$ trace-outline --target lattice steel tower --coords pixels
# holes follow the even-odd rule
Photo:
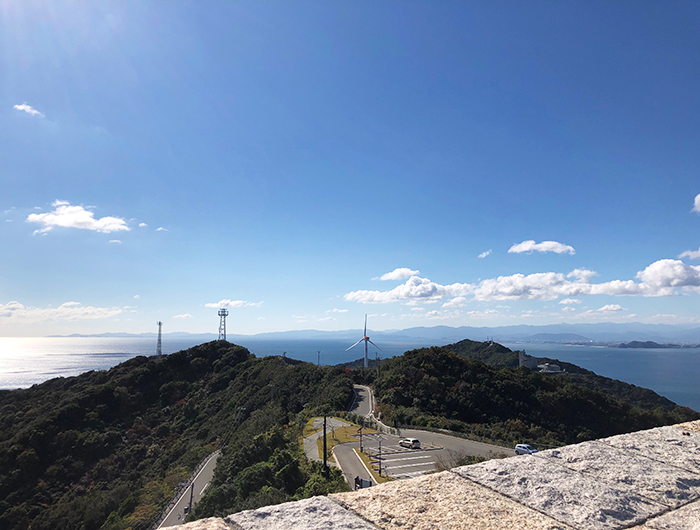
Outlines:
[[[217,312],[220,317],[219,334],[219,340],[226,340],[226,318],[229,313],[227,309],[222,308]]]
[[[159,321],[157,323],[158,327],[157,346],[156,356],[159,357],[163,356],[162,355],[162,342],[161,338],[162,332],[161,334],[162,328],[162,323],[163,322]]]

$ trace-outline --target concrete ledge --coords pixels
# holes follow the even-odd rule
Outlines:
[[[633,530],[700,530],[700,501],[687,505],[682,508],[665,514],[659,517],[647,521],[644,525],[635,527]]]
[[[695,474],[700,474],[700,433],[675,426],[667,426],[639,432],[621,435],[600,440],[600,442],[627,451],[631,454],[639,455],[685,469]]]
[[[627,491],[627,495],[638,494],[671,508],[676,508],[700,498],[700,476],[674,466],[654,460],[640,454],[632,453],[604,443],[589,442],[538,453],[536,457],[551,461],[567,468]]]
[[[515,528],[523,530],[571,530],[569,526],[560,523],[542,514],[520,505],[490,490],[450,472],[444,472],[412,479],[387,483],[355,492],[335,494],[331,496],[344,506],[380,528],[390,530],[427,530],[431,529],[450,530],[466,529],[483,530],[498,530],[508,528]]]
[[[518,501],[559,521],[575,527],[593,530],[610,530],[630,526],[667,511],[667,507],[643,497],[637,493],[615,487],[556,464],[547,459],[528,455],[458,468],[452,471]]]
[[[313,497],[313,498],[266,507],[255,510],[241,512],[228,516],[224,521],[234,525],[235,530],[250,530],[255,529],[278,530],[289,530],[294,528],[308,530],[324,530],[328,529],[347,530],[377,530],[374,526],[348,511],[327,497]]]
[[[685,430],[692,431],[699,433],[700,433],[700,420],[679,424],[676,426],[678,427]]]
[[[182,525],[163,528],[162,530],[239,530],[236,528],[229,525],[221,518],[207,518]]]

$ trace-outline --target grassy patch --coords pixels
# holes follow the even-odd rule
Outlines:
[[[334,461],[331,451],[334,446],[342,443],[355,442],[359,440],[359,432],[360,426],[352,423],[351,425],[333,429],[327,428],[326,435],[326,443],[329,461]],[[318,455],[322,459],[323,451],[323,438],[322,436],[317,439]],[[376,430],[365,427],[362,434],[374,434],[379,432]],[[311,430],[309,435],[321,431],[322,429]]]
[[[314,428],[313,425],[314,419],[313,417],[308,420],[304,426],[302,434],[302,437],[305,438],[313,434],[322,430],[322,428]]]
[[[355,453],[358,455],[372,475],[373,480],[378,483],[383,483],[392,481],[397,479],[384,475],[380,476],[375,468],[375,464],[371,463],[369,457],[365,453],[361,452],[357,449],[354,449]]]

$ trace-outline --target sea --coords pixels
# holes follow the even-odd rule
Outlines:
[[[700,348],[666,349],[624,349],[609,347],[529,343],[503,343],[514,351],[521,349],[536,357],[548,357],[572,363],[604,376],[651,389],[679,404],[700,411]],[[41,338],[0,338],[0,390],[26,388],[56,377],[68,377],[92,370],[105,370],[138,355],[155,355],[156,339],[140,338],[45,337]],[[243,340],[237,338],[236,342],[258,356],[281,355],[306,362],[333,365],[360,359],[363,355],[362,344],[346,352],[348,342],[343,340]],[[370,347],[368,354],[371,359],[379,358],[384,359],[401,354],[408,350],[436,344],[419,340],[407,342],[382,342],[381,351]],[[188,339],[169,340],[164,338],[162,344],[163,353],[168,354],[200,344],[202,340]]]

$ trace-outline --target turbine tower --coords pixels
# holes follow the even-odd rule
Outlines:
[[[162,323],[163,322],[159,321],[157,323],[158,327],[157,344],[157,349],[156,354],[157,358],[162,356],[162,344],[161,335]]]
[[[371,341],[367,335],[367,315],[365,315],[365,319],[364,334],[363,338],[359,340],[354,344],[345,350],[347,351],[351,349],[360,343],[364,341],[364,368],[368,368],[368,343],[372,344],[380,350],[382,350],[378,346]]]
[[[227,309],[221,308],[218,312],[218,316],[220,316],[219,336],[217,340],[222,340],[226,341],[226,318],[229,313]]]

